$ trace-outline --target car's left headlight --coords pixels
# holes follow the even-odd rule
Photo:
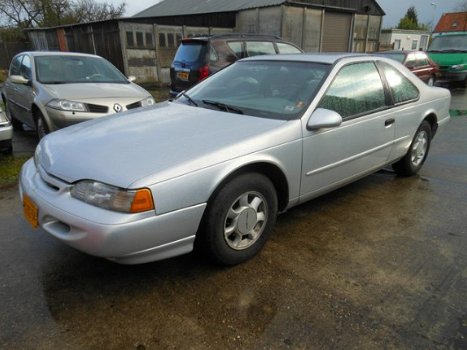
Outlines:
[[[451,68],[454,70],[464,70],[465,66],[464,64],[459,64],[457,65],[453,65]]]
[[[55,99],[50,101],[47,105],[49,107],[56,109],[65,111],[78,112],[87,112],[88,110],[85,104],[80,102],[66,100],[64,99]]]
[[[155,102],[154,98],[150,97],[147,98],[141,101],[141,106],[143,107],[147,106],[151,106],[151,105],[155,104]]]
[[[84,180],[75,184],[71,189],[71,196],[85,202],[105,209],[128,213],[137,213],[154,210],[154,203],[150,189],[145,188],[133,190],[127,190],[95,181]]]

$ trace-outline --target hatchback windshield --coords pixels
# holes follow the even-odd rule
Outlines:
[[[101,58],[93,57],[65,55],[56,56],[41,56],[35,57],[36,75],[38,81],[45,84],[89,83],[129,83],[125,76],[116,68],[107,61]]]
[[[300,116],[312,100],[330,69],[330,65],[324,64],[303,62],[265,61],[244,61],[238,62],[219,72],[207,80],[181,95],[177,100],[188,104],[235,113],[246,114],[261,117],[289,120]]]
[[[432,52],[435,51],[446,51],[463,52],[467,52],[467,35],[451,35],[447,36],[439,36],[434,38],[428,50]]]

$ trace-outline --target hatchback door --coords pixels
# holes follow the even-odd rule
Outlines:
[[[344,66],[337,74],[319,103],[318,107],[334,111],[342,115],[343,121],[341,126],[310,131],[305,129],[303,144],[303,163],[301,193],[301,199],[306,200],[333,189],[380,168],[387,163],[392,147],[395,133],[394,128],[394,119],[389,108],[390,102],[385,92],[383,82],[374,62],[363,62]]]
[[[11,76],[19,76],[20,74],[21,62],[24,56],[25,55],[19,55],[14,58],[11,63],[9,71],[9,77],[6,81],[4,87],[4,92],[6,97],[7,103],[7,114],[13,114],[8,116],[11,118],[17,116],[20,112],[19,113],[18,102],[19,98],[17,92],[19,83],[18,85],[11,80]]]
[[[20,68],[20,75],[30,82],[27,84],[15,84],[15,88],[16,92],[15,94],[17,110],[15,117],[24,123],[31,127],[35,127],[34,121],[31,109],[34,99],[32,65],[33,63],[30,56],[24,54],[24,58],[22,60]]]
[[[189,88],[199,81],[205,79],[209,74],[209,68],[207,64],[206,57],[208,42],[203,40],[185,39],[181,43],[172,62],[170,74],[171,76],[171,90],[176,93],[185,90]]]

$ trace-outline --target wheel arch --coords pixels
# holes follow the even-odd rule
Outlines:
[[[434,114],[436,113],[432,111],[428,113],[427,114],[423,120],[423,121],[427,121],[430,124],[432,133],[431,137],[432,139],[435,135],[438,128],[438,119],[436,114]]]
[[[258,161],[252,163],[246,164],[229,172],[215,187],[214,191],[210,195],[207,204],[211,203],[213,199],[226,183],[227,183],[237,176],[247,173],[258,173],[267,177],[272,183],[276,191],[278,202],[278,208],[280,212],[286,209],[289,201],[289,186],[287,178],[283,170],[278,165],[265,161]]]

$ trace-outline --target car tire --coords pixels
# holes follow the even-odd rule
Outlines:
[[[400,176],[411,176],[416,174],[420,170],[424,163],[429,151],[432,135],[432,131],[431,126],[425,119],[417,130],[407,153],[404,157],[392,165],[392,167],[396,173]]]
[[[15,118],[14,117],[11,111],[11,109],[9,105],[8,100],[5,99],[4,101],[5,107],[5,112],[12,125],[14,130],[21,131],[23,130],[23,123],[18,120]]]
[[[45,119],[40,111],[36,111],[35,115],[36,127],[36,131],[38,139],[40,140],[44,137],[51,131],[48,130],[50,130]]]
[[[434,86],[434,85],[436,81],[435,77],[436,76],[432,75],[427,82],[427,85],[430,86]]]
[[[257,173],[246,173],[236,177],[223,185],[210,202],[205,215],[201,229],[201,247],[214,263],[227,266],[235,265],[246,261],[253,257],[261,250],[271,233],[276,220],[278,204],[276,191],[271,181],[264,175]]]

